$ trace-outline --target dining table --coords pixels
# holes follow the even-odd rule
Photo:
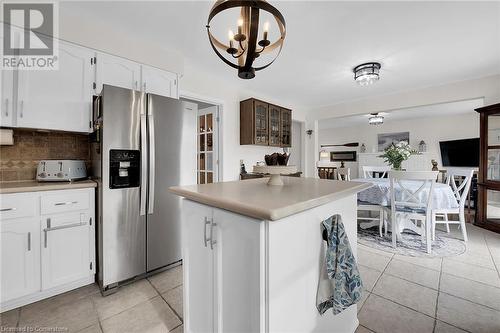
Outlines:
[[[351,181],[370,183],[372,186],[358,193],[358,202],[364,204],[377,205],[387,207],[390,211],[391,203],[391,191],[390,180],[387,178],[356,178]],[[452,188],[447,184],[438,182],[434,184],[431,202],[431,209],[447,209],[460,208]],[[410,230],[418,234],[422,234],[420,228],[407,219],[403,219],[398,222],[400,234],[404,230]],[[412,191],[418,190],[422,186],[422,181],[403,180],[402,185]],[[395,183],[395,197],[399,201],[405,193],[399,184]],[[419,192],[417,198],[423,202],[425,201],[428,195],[429,187]],[[365,222],[360,224],[360,228],[367,229],[374,226],[378,226],[378,222]],[[390,224],[390,219],[387,220]]]

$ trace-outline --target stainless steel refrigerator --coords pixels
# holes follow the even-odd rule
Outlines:
[[[95,130],[93,134],[92,155],[93,174],[98,183],[97,199],[98,229],[97,244],[98,260],[98,280],[103,293],[112,293],[121,282],[134,278],[181,260],[180,207],[180,198],[168,192],[170,186],[196,183],[196,141],[197,105],[170,98],[112,86],[104,85],[102,93],[94,99],[94,118]]]

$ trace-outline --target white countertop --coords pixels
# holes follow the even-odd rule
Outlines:
[[[174,187],[168,188],[172,192],[191,200],[244,215],[265,220],[276,220],[313,208],[358,192],[370,187],[370,184],[355,182],[347,182],[312,178],[292,177],[283,177],[284,186],[270,186],[266,184],[269,179],[266,178],[198,185]]]
[[[70,182],[39,182],[34,180],[32,181],[24,181],[4,182],[0,182],[0,194],[28,192],[57,190],[68,189],[89,188],[97,186],[97,183],[91,180],[82,180]]]

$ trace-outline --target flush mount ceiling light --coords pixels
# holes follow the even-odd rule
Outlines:
[[[368,121],[370,125],[379,125],[383,124],[384,120],[384,117],[381,115],[377,113],[371,113]]]
[[[206,26],[210,43],[214,51],[224,63],[238,70],[238,76],[243,79],[251,79],[255,77],[255,72],[266,68],[272,64],[280,54],[286,34],[285,21],[281,13],[273,6],[266,1],[262,0],[217,0],[209,13],[208,22]],[[235,17],[234,22],[237,23],[237,32],[235,35],[232,30],[229,30],[228,39],[229,44],[222,42],[212,34],[210,25],[215,16],[226,10],[235,9],[240,9],[239,18]],[[270,22],[261,22],[265,12],[273,16],[276,22],[277,30],[279,37],[274,41],[268,40]],[[254,67],[254,62],[259,56],[268,54],[260,65]],[[259,38],[259,30],[262,32],[260,40]]]
[[[379,80],[379,75],[381,64],[376,62],[371,62],[369,63],[365,63],[357,66],[353,69],[355,81],[362,86],[370,85]]]

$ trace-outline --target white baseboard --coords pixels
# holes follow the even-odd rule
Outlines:
[[[66,284],[42,291],[42,290],[29,295],[28,295],[4,302],[0,304],[0,313],[13,309],[57,295],[66,292],[91,284],[95,282],[95,278],[94,274],[93,274],[85,278]]]

